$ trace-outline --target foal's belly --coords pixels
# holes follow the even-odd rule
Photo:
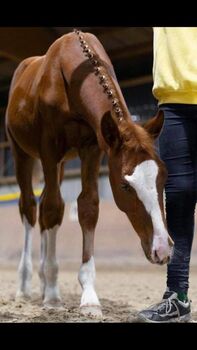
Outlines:
[[[67,150],[63,159],[65,161],[67,161],[75,159],[77,156],[78,158],[78,152],[76,148],[72,148],[68,150]]]

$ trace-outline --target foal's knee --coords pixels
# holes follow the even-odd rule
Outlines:
[[[23,198],[23,196],[20,197],[19,202],[19,209],[21,217],[22,221],[23,220],[23,216],[25,216],[28,222],[32,227],[35,225],[36,221],[36,201],[34,196],[32,195],[28,200]]]
[[[78,200],[78,211],[79,221],[81,225],[85,225],[88,229],[89,228],[95,227],[96,224],[98,219],[99,207],[99,200],[97,191],[96,191],[89,193],[85,193],[83,192],[79,195]]]
[[[40,212],[39,221],[41,229],[41,231],[55,227],[57,225],[61,225],[63,217],[64,211],[64,204],[63,200],[60,195],[58,198],[49,201],[47,198],[43,198],[43,200],[40,205]]]

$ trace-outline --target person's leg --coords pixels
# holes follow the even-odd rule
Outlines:
[[[160,108],[164,111],[165,121],[163,129],[159,139],[160,158],[165,162],[168,172],[168,178],[165,189],[166,195],[166,216],[169,233],[175,242],[174,253],[167,268],[167,284],[168,290],[172,291],[164,294],[164,301],[140,313],[141,319],[147,322],[168,322],[180,319],[184,321],[189,319],[190,309],[189,303],[182,303],[186,297],[189,285],[189,267],[194,228],[194,215],[196,200],[196,189],[195,174],[197,151],[197,106],[192,107],[183,105],[164,105]]]
[[[163,106],[165,118],[164,128],[159,140],[160,157],[165,162],[168,172],[168,179],[165,187],[166,197],[166,216],[168,228],[170,234],[175,243],[173,256],[167,268],[167,285],[170,290],[177,292],[180,298],[184,298],[184,294],[187,294],[189,286],[189,266],[194,230],[194,215],[196,200],[195,167],[196,166],[197,142],[197,109],[188,106],[180,105],[170,106]],[[194,117],[196,114],[196,120]]]

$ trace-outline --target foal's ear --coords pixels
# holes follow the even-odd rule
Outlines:
[[[111,115],[110,111],[109,111],[104,114],[104,115],[101,122],[101,128],[102,134],[106,143],[107,143],[110,148],[118,148],[119,145],[120,147],[121,142],[121,138],[120,133],[118,127],[116,123],[113,119]]]
[[[159,110],[156,116],[152,118],[147,122],[146,122],[143,126],[150,135],[155,139],[159,136],[160,133],[163,126],[164,120],[164,114],[162,110]]]

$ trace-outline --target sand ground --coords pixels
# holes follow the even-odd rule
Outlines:
[[[100,208],[100,216],[96,231],[95,246],[95,258],[97,270],[96,290],[102,306],[103,320],[99,322],[137,322],[136,316],[138,311],[160,300],[165,288],[166,266],[156,266],[149,263],[144,256],[139,239],[124,214],[118,210],[113,202],[102,202]],[[19,262],[23,240],[23,229],[18,212],[18,207],[14,206],[0,207],[0,319],[0,323],[37,322],[98,322],[80,315],[79,310],[81,291],[77,278],[78,272],[81,262],[81,232],[78,222],[72,221],[69,214],[69,204],[66,208],[64,219],[58,235],[57,248],[57,257],[59,261],[59,283],[64,307],[61,311],[43,309],[39,286],[38,270],[40,242],[39,229],[37,225],[33,245],[33,255],[34,271],[32,285],[32,300],[23,302],[14,300],[17,287],[17,266]],[[192,301],[192,312],[193,320],[197,322],[197,240],[195,236],[192,254],[190,280],[190,292],[189,296]]]
[[[137,312],[146,307],[160,300],[165,284],[165,273],[164,269],[160,270],[153,268],[144,269],[140,268],[129,268],[125,267],[121,269],[108,269],[98,268],[97,275],[96,289],[102,306],[103,316],[103,320],[95,320],[80,315],[79,308],[81,289],[77,280],[77,270],[73,268],[60,272],[59,279],[60,288],[64,309],[60,311],[56,310],[47,310],[43,308],[39,290],[39,280],[35,271],[33,279],[32,300],[23,302],[19,301],[15,301],[16,281],[16,272],[13,268],[0,270],[0,322],[12,322],[16,323],[21,322],[39,322],[43,323],[48,322],[116,322],[138,322],[137,317]],[[191,282],[190,297],[192,300],[192,314],[193,320],[197,322],[197,269],[193,269],[191,273]]]

